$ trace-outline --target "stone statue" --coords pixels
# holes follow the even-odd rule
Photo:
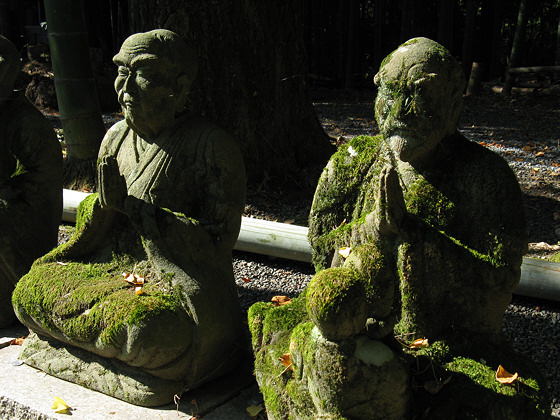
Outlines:
[[[20,54],[12,43],[4,37],[0,36],[0,290],[0,328],[6,327],[16,320],[11,301],[12,292],[19,278],[28,271],[33,261],[56,246],[62,210],[62,150],[52,127],[39,111],[27,99],[22,92],[14,92],[14,83],[20,69]]]
[[[501,157],[466,138],[457,131],[465,82],[461,67],[444,47],[426,38],[415,38],[403,44],[383,61],[375,80],[379,92],[374,106],[381,136],[354,138],[335,153],[323,171],[316,190],[309,220],[309,233],[317,274],[289,310],[264,303],[254,304],[248,313],[256,359],[255,372],[271,418],[286,418],[290,410],[302,418],[398,419],[424,415],[430,409],[431,418],[453,418],[461,413],[476,413],[483,409],[497,418],[519,418],[546,415],[541,376],[529,362],[516,356],[500,334],[503,315],[519,280],[522,256],[527,250],[527,233],[521,192],[515,175]],[[504,362],[535,386],[517,401],[503,404],[500,395],[492,390],[495,369]],[[476,398],[472,395],[487,385],[477,382],[481,371],[490,379],[489,391]],[[291,370],[280,375],[284,366],[270,356],[289,360]],[[535,403],[528,394],[539,395],[541,407]],[[445,386],[443,400],[433,397]]]
[[[197,69],[195,53],[174,33],[163,29],[131,35],[114,58],[118,71],[115,86],[125,119],[112,127],[103,139],[98,160],[98,194],[91,195],[80,205],[75,235],[65,244],[43,257],[21,281],[13,296],[16,314],[36,335],[26,341],[22,354],[25,362],[54,375],[139,405],[152,406],[171,402],[175,394],[194,388],[234,369],[240,356],[247,348],[233,275],[231,253],[239,231],[245,196],[245,177],[243,160],[232,138],[221,129],[189,114],[185,108],[187,96]]]

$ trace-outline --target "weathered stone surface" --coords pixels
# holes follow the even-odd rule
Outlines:
[[[27,272],[35,259],[43,255],[56,245],[58,228],[61,219],[62,207],[62,154],[60,145],[51,126],[42,115],[25,97],[22,93],[13,91],[14,80],[19,72],[20,62],[19,52],[9,40],[0,36],[0,114],[0,312],[0,328],[8,326],[16,319],[11,305],[11,294],[19,278]]]
[[[291,309],[272,308],[262,304],[254,305],[248,314],[256,357],[255,372],[269,412],[275,418],[286,418],[295,411],[297,418],[411,418],[417,416],[432,418],[545,418],[549,410],[544,381],[537,369],[528,361],[512,352],[499,333],[504,313],[519,280],[522,257],[528,248],[522,197],[515,175],[501,157],[464,137],[456,129],[462,107],[464,77],[460,66],[444,47],[426,38],[415,38],[400,46],[384,60],[375,79],[379,89],[375,107],[381,134],[375,137],[358,136],[335,152],[319,180],[310,215],[309,239],[314,250],[314,262],[318,272],[303,295],[295,301]],[[520,374],[520,393],[496,382],[493,374],[501,363]],[[294,370],[278,376],[279,366],[273,362],[289,352]],[[388,387],[396,390],[394,394],[386,392]]]
[[[236,368],[236,361],[245,355],[246,347],[230,256],[239,230],[245,194],[244,163],[231,137],[221,129],[191,116],[184,108],[186,96],[196,72],[196,58],[175,33],[163,29],[130,36],[114,59],[120,69],[115,84],[125,119],[108,130],[101,146],[98,162],[98,191],[80,205],[75,234],[68,243],[57,248],[37,262],[14,293],[14,306],[21,321],[50,342],[42,342],[38,354],[27,343],[24,350],[30,364],[56,375],[140,405],[169,403],[177,389],[192,389]],[[77,353],[81,363],[72,371],[72,359],[58,361],[55,367],[49,360],[49,354],[65,359],[62,355]],[[121,273],[133,273],[145,280],[138,294]],[[144,386],[131,385],[124,392],[119,386],[130,381]]]

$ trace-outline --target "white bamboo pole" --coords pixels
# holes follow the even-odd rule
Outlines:
[[[236,250],[311,263],[312,249],[307,239],[308,228],[300,226],[268,221],[259,219],[243,217],[240,232],[235,246]],[[524,257],[522,266],[520,283],[514,293],[530,297],[560,301],[560,264],[547,261]],[[75,222],[78,204],[90,193],[73,191],[64,189],[64,207],[62,220],[68,222]]]

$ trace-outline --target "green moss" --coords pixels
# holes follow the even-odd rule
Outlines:
[[[292,410],[293,404],[286,391],[286,386],[290,380],[293,380],[293,372],[285,367],[279,359],[284,354],[290,352],[290,335],[292,331],[299,323],[309,321],[305,308],[305,292],[289,304],[276,307],[270,303],[257,303],[251,306],[248,313],[249,327],[251,331],[255,358],[255,373],[268,411],[275,414],[275,418],[288,418]]]
[[[20,281],[19,287],[14,291],[13,299],[16,310],[21,309],[48,330],[59,331],[72,340],[89,342],[99,340],[104,343],[112,343],[125,325],[138,325],[164,311],[174,311],[182,309],[179,294],[167,292],[171,287],[168,282],[163,282],[150,270],[138,270],[134,272],[146,279],[142,295],[137,295],[132,287],[125,281],[122,272],[132,272],[135,268],[134,261],[128,257],[114,256],[110,262],[97,264],[71,263],[62,266],[57,262],[38,264],[25,276]]]
[[[16,168],[14,172],[11,176],[11,177],[15,177],[23,174],[27,172],[27,171],[23,164],[18,160],[17,159]]]
[[[486,408],[505,407],[501,409],[516,414],[515,418],[520,418],[523,414],[525,418],[544,418],[548,417],[549,407],[546,394],[542,392],[536,380],[532,378],[518,377],[518,384],[501,384],[495,378],[496,368],[492,368],[481,362],[469,358],[457,357],[452,361],[446,364],[445,368],[451,372],[455,373],[453,381],[456,388],[454,393],[457,405],[461,406],[472,406],[475,400],[477,407]]]
[[[316,321],[326,321],[332,318],[336,318],[340,311],[346,309],[346,305],[350,304],[356,300],[360,300],[364,298],[364,288],[358,272],[344,267],[337,267],[321,271],[315,277],[310,283],[307,290],[307,310]]]
[[[423,219],[426,223],[439,230],[448,225],[454,216],[455,205],[449,199],[423,178],[419,178],[404,192],[404,197],[409,212],[417,215]]]
[[[83,230],[87,223],[91,220],[93,212],[96,206],[98,206],[99,201],[98,198],[98,193],[89,194],[85,199],[81,201],[79,206],[76,218],[76,230],[79,231]]]
[[[334,248],[342,246],[349,241],[352,228],[358,223],[363,223],[362,215],[355,213],[355,210],[374,203],[374,197],[370,196],[369,183],[378,178],[378,166],[373,166],[374,162],[384,163],[388,158],[381,154],[383,141],[381,137],[358,136],[352,139],[348,144],[341,146],[331,159],[324,173],[315,195],[309,223],[310,228],[309,233],[311,243],[315,251],[313,261],[317,271],[326,268],[328,264],[328,256]],[[365,202],[358,204],[358,199]]]
[[[556,253],[550,257],[549,256],[549,261],[553,262],[560,263],[560,252]]]

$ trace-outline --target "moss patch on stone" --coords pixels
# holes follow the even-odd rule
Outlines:
[[[341,146],[337,152],[333,155],[321,179],[315,195],[309,222],[310,228],[309,235],[314,251],[313,262],[317,271],[327,267],[327,257],[332,249],[343,246],[348,242],[353,226],[364,222],[360,214],[354,214],[354,209],[361,209],[362,205],[356,205],[359,199],[374,202],[373,197],[368,196],[370,180],[375,179],[378,174],[372,172],[374,161],[383,162],[387,159],[381,153],[383,140],[381,136],[359,136],[352,139],[348,144]]]
[[[495,369],[480,361],[462,357],[457,357],[445,365],[446,369],[453,373],[454,392],[455,404],[460,407],[469,407],[476,406],[485,416],[489,413],[508,415],[512,418],[548,418],[549,412],[549,404],[537,381],[532,378],[519,377],[518,382],[510,385],[502,384],[495,379]]]
[[[279,359],[282,355],[290,352],[290,334],[299,323],[309,321],[305,309],[305,292],[289,304],[276,307],[271,303],[257,303],[251,306],[248,312],[248,321],[252,336],[252,341],[255,357],[255,374],[268,411],[274,414],[274,418],[291,418],[294,406],[286,391],[287,384],[294,379],[292,370],[286,368]]]
[[[173,311],[181,309],[180,295],[170,291],[171,286],[168,282],[158,279],[155,273],[149,270],[134,273],[146,278],[143,294],[137,295],[133,287],[124,280],[123,272],[132,272],[136,267],[135,261],[126,256],[115,255],[110,262],[90,264],[69,262],[64,265],[54,262],[35,265],[29,274],[23,277],[13,296],[13,301],[16,308],[21,307],[30,316],[47,329],[55,332],[59,331],[72,340],[89,342],[97,340],[107,344],[113,342],[121,329],[128,325],[137,325],[149,318],[167,310]]]

